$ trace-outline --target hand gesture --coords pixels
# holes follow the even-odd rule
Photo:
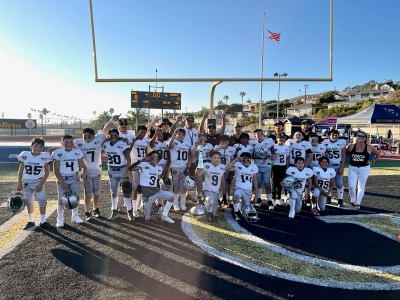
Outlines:
[[[224,121],[226,117],[225,113],[224,112],[223,114],[221,110],[221,117]]]
[[[157,133],[162,132],[162,129],[158,127],[155,131]]]
[[[195,147],[198,147],[200,144],[200,140],[197,140],[195,143]]]
[[[121,115],[121,114],[117,115],[115,115],[111,118],[115,121],[118,121]]]
[[[154,123],[158,123],[160,121],[160,117],[159,119],[158,117],[153,120]]]
[[[203,119],[205,119],[209,117],[209,112],[207,112],[203,115]]]
[[[176,128],[174,131],[174,136],[176,136],[179,132],[179,128]]]
[[[176,122],[178,122],[182,121],[183,117],[181,114],[180,116],[178,116],[176,120],[178,121]]]
[[[140,161],[143,162],[150,162],[150,158],[149,157],[145,157]]]

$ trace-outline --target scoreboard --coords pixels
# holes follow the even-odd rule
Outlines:
[[[142,91],[131,91],[131,108],[139,108],[162,109],[168,109],[181,110],[181,93],[154,92]]]

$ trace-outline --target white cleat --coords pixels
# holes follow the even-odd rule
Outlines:
[[[295,211],[290,211],[288,217],[291,219],[293,219],[295,215]]]
[[[179,203],[174,203],[174,210],[176,211],[180,211],[181,210],[179,206]]]
[[[186,207],[183,203],[183,206],[181,203],[180,208],[180,210],[185,211],[186,211],[187,208]]]
[[[139,213],[138,210],[133,210],[133,215],[136,219],[137,218],[139,217]]]
[[[64,227],[64,218],[58,218],[57,216],[57,221],[56,226],[57,228]]]
[[[71,222],[79,224],[85,222],[77,215],[73,215],[71,218]]]
[[[169,223],[175,223],[175,221],[173,220],[168,216],[161,215],[161,220],[164,221],[168,222]]]

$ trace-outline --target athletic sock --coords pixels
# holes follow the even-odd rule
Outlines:
[[[114,197],[116,198],[112,198],[112,210],[117,210],[118,204],[118,197]]]
[[[265,195],[267,196],[267,198],[268,202],[270,200],[272,200],[272,194],[270,193]]]
[[[341,188],[337,188],[337,191],[338,199],[343,199],[344,189],[342,186]]]
[[[238,212],[240,204],[238,203],[233,203],[234,211],[234,212]]]
[[[40,218],[40,223],[42,223],[46,222],[46,215],[44,214],[42,215],[41,213]]]
[[[168,216],[169,211],[173,204],[172,202],[168,201],[167,201],[164,207],[163,215],[166,216]]]
[[[179,194],[174,194],[174,204],[178,204]]]
[[[29,220],[29,222],[34,222],[34,214],[32,213],[33,214],[28,214]]]
[[[140,209],[141,208],[143,207],[142,198],[142,194],[137,194],[137,205]]]
[[[131,198],[129,196],[128,198],[124,198],[125,203],[127,208],[127,210],[131,210],[132,208]]]
[[[295,211],[295,207],[296,201],[295,199],[291,199],[290,197],[289,201],[290,205],[290,211]]]
[[[132,202],[132,207],[133,211],[136,211],[137,209],[137,200],[132,200],[131,204]]]
[[[262,188],[258,188],[258,198],[261,198]]]

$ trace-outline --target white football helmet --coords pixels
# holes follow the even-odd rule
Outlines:
[[[258,219],[258,213],[254,207],[255,206],[250,205],[246,205],[242,207],[241,212],[242,215],[244,219],[248,222],[256,222]]]
[[[23,211],[26,205],[26,200],[23,192],[21,191],[12,191],[12,192],[9,198],[8,197],[7,206],[9,211],[15,213],[17,213]]]
[[[64,207],[69,209],[73,209],[79,206],[79,197],[72,189],[68,189],[64,191],[62,199],[64,204]]]
[[[206,208],[204,204],[198,204],[194,206],[190,209],[190,212],[191,216],[197,219],[198,219],[202,218],[206,216],[207,212]]]
[[[261,159],[270,158],[272,156],[271,153],[270,148],[264,145],[260,145],[254,149],[254,153],[256,157]]]
[[[297,189],[301,188],[302,184],[302,182],[294,177],[292,176],[288,176],[283,179],[282,184],[285,190],[288,191],[292,191],[293,189]]]
[[[160,178],[160,189],[162,190],[169,191],[171,189],[172,183],[170,178],[164,175],[161,175]]]
[[[187,190],[192,191],[196,190],[196,179],[194,177],[190,176],[185,176],[183,180],[183,185]]]

